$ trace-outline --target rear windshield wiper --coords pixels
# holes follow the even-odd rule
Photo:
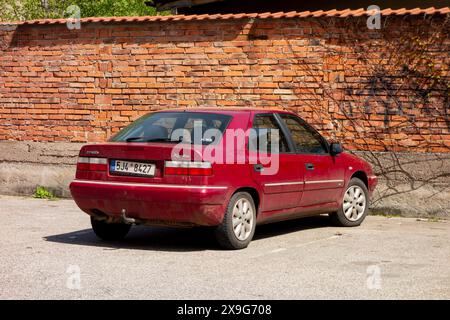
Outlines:
[[[127,137],[125,141],[127,142],[130,142],[138,140],[142,140],[144,138],[140,137],[129,137],[128,139]]]
[[[144,141],[147,142],[178,142],[180,141],[174,140],[169,139],[171,138],[155,138],[153,139],[148,139]]]
[[[173,140],[169,138],[161,138],[145,139],[142,137],[130,137],[125,140],[127,142],[137,141],[141,140],[144,142],[181,142],[181,139],[175,140]]]

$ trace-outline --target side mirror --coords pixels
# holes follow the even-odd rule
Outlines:
[[[333,156],[337,155],[343,152],[343,149],[341,143],[337,142],[332,142],[330,145],[330,154]]]

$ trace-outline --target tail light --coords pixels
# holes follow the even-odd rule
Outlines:
[[[79,157],[78,160],[77,166],[77,170],[92,171],[107,171],[107,159],[105,158],[97,158],[83,157]]]
[[[212,175],[212,166],[210,162],[201,162],[179,161],[165,161],[165,175],[182,175],[203,176],[207,176]]]

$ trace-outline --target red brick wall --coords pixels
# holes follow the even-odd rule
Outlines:
[[[284,107],[295,111],[315,125],[328,137],[342,140],[347,148],[356,149],[448,152],[450,147],[449,92],[449,62],[450,42],[445,17],[404,16],[383,18],[383,29],[371,31],[367,29],[365,18],[267,19],[252,21],[247,19],[133,23],[83,24],[81,30],[68,30],[65,25],[0,27],[0,140],[60,141],[83,142],[102,141],[137,117],[153,110],[177,107]]]

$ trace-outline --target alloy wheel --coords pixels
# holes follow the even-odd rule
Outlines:
[[[354,185],[349,187],[346,192],[344,196],[343,207],[343,211],[346,218],[351,221],[356,221],[360,219],[363,215],[366,207],[366,197],[364,192],[361,187]]]
[[[254,214],[252,206],[248,200],[244,198],[241,198],[237,200],[233,209],[232,224],[233,222],[233,230],[235,235],[238,240],[245,241],[250,235],[252,231],[254,220]]]

